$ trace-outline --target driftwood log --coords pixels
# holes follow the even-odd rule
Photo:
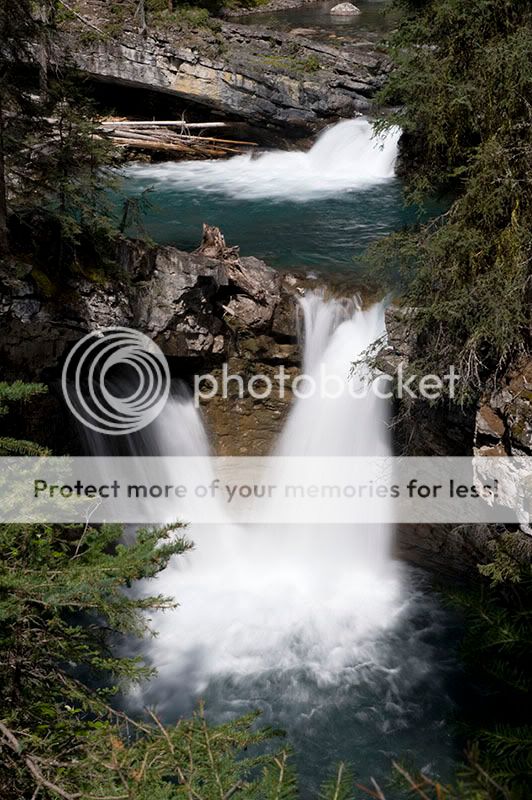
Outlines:
[[[146,122],[133,122],[122,120],[115,121],[105,121],[100,124],[101,134],[111,139],[117,146],[132,149],[179,153],[185,156],[204,158],[217,158],[242,152],[242,148],[257,147],[256,143],[247,142],[231,139],[223,139],[212,136],[193,135],[188,132],[188,128],[207,128],[227,125],[224,123],[187,123],[180,121]],[[175,126],[182,129],[180,133],[170,129]]]

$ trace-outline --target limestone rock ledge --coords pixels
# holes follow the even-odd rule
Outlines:
[[[220,30],[197,29],[186,34],[169,31],[163,34],[153,31],[144,37],[132,30],[124,29],[119,38],[81,39],[78,31],[64,32],[64,47],[72,53],[78,68],[88,75],[102,81],[164,92],[259,126],[276,126],[286,132],[292,129],[300,135],[308,134],[325,123],[368,111],[371,98],[382,84],[391,67],[388,60],[375,44],[362,40],[341,48],[259,27],[220,22]],[[62,57],[62,47],[57,50],[58,60]]]

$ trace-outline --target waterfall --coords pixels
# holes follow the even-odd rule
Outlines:
[[[363,117],[342,121],[324,130],[308,152],[292,151],[271,151],[254,156],[247,154],[219,161],[183,162],[128,167],[128,175],[174,184],[182,190],[194,190],[198,192],[211,192],[239,199],[286,199],[301,201],[362,189],[393,178],[400,130],[395,128],[382,135],[376,135],[372,124]]]
[[[224,676],[249,680],[264,674],[303,672],[322,685],[353,679],[361,659],[368,661],[368,643],[394,622],[399,596],[399,583],[390,558],[390,531],[384,526],[332,525],[303,527],[296,525],[274,526],[258,519],[256,525],[192,526],[188,534],[196,544],[196,551],[175,561],[158,578],[157,591],[177,597],[181,607],[176,611],[154,616],[154,624],[160,635],[151,644],[150,655],[160,675],[148,691],[162,707],[176,704],[176,694],[199,696],[211,682]],[[386,451],[385,414],[372,397],[356,399],[347,394],[335,399],[308,398],[296,400],[275,451],[275,455],[355,455]],[[362,311],[354,300],[325,299],[321,293],[309,293],[301,300],[304,367],[312,374],[323,364],[348,384],[352,360],[383,333],[383,308],[378,306]],[[199,454],[205,454],[206,440],[201,431],[199,413],[181,398],[172,401],[151,428],[163,454],[176,436],[194,439],[181,444],[181,451],[190,454],[199,444]]]
[[[442,741],[442,721],[451,708],[446,682],[450,664],[447,654],[433,644],[445,638],[448,623],[441,609],[413,575],[407,581],[390,555],[390,530],[386,525],[338,524],[301,526],[296,519],[284,525],[268,524],[266,510],[254,525],[234,525],[219,512],[224,525],[192,525],[185,533],[195,543],[195,550],[174,559],[156,579],[135,585],[135,592],[173,596],[180,605],[175,609],[151,614],[151,625],[159,635],[128,654],[140,655],[156,668],[157,676],[126,697],[133,714],[150,705],[169,724],[190,713],[202,698],[209,718],[221,722],[259,708],[262,723],[286,729],[298,756],[304,796],[317,796],[318,786],[338,760],[354,763],[361,777],[389,775],[389,759],[417,755],[428,768],[451,754],[449,740]],[[274,450],[280,471],[292,455],[314,457],[389,453],[386,409],[372,393],[357,398],[343,392],[337,397],[308,396],[296,399]],[[309,291],[300,301],[300,331],[305,373],[316,377],[322,369],[348,386],[362,377],[351,373],[351,364],[384,330],[382,305],[362,309],[356,299],[337,299]],[[163,412],[148,428],[127,439],[120,451],[136,455],[210,455],[211,448],[200,414],[185,389],[175,391]],[[117,442],[103,442],[101,437],[90,445],[99,454]],[[166,518],[180,516],[174,500]],[[209,483],[211,475],[198,474],[198,483]],[[201,459],[200,469],[210,470],[208,459]]]
[[[377,304],[366,310],[361,309],[356,299],[324,299],[323,292],[310,292],[299,301],[303,322],[301,334],[303,341],[303,373],[318,386],[325,388],[324,381],[336,382],[330,389],[343,384],[344,390],[338,397],[326,396],[327,392],[314,392],[307,398],[296,403],[289,417],[276,451],[277,455],[344,456],[388,455],[389,451],[386,421],[386,405],[373,392],[357,399],[356,394],[362,387],[362,381],[367,371],[360,368],[352,374],[351,368],[354,361],[368,350],[374,342],[385,336],[384,304]]]

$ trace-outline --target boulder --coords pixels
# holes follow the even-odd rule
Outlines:
[[[348,2],[344,2],[338,4],[331,9],[330,12],[331,15],[340,16],[353,16],[357,15],[361,13],[360,9],[353,4]]]

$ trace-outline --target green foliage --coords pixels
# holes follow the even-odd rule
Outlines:
[[[176,556],[190,549],[190,543],[179,534],[180,525],[137,530],[133,541],[123,543],[121,526],[4,524],[0,526],[0,789],[1,800],[18,800],[37,797],[47,800],[83,798],[93,800],[168,800],[172,798],[222,800],[238,792],[243,797],[279,800],[295,796],[295,786],[285,752],[265,754],[265,746],[274,733],[268,729],[257,730],[255,714],[214,727],[208,724],[202,711],[172,727],[164,727],[153,712],[147,712],[147,720],[134,720],[109,705],[117,692],[148,678],[154,672],[139,659],[116,653],[123,637],[144,637],[150,633],[148,613],[175,607],[174,599],[133,589],[135,582],[153,579]],[[4,414],[12,403],[24,402],[46,390],[42,385],[0,382],[0,413]],[[25,443],[14,442],[20,452]]]
[[[400,103],[400,108],[380,123],[382,127],[399,124],[404,131],[402,161],[410,199],[420,202],[432,194],[452,191],[454,199],[448,211],[433,222],[388,238],[371,249],[368,262],[383,274],[399,277],[398,287],[405,304],[415,309],[411,322],[418,339],[419,369],[433,373],[446,370],[453,363],[461,374],[462,401],[475,396],[490,377],[496,376],[529,344],[532,204],[532,185],[529,170],[532,154],[531,106],[532,8],[526,0],[470,0],[444,0],[416,3],[404,1],[405,15],[393,40],[393,54],[397,66],[381,94],[382,103]]]
[[[168,8],[168,4],[167,0],[148,0],[147,4],[148,18],[149,24],[153,24],[158,28],[163,28],[167,25],[173,25],[189,27],[210,27],[210,10],[213,5],[205,3],[191,4],[184,3],[175,4],[172,12]]]
[[[303,67],[304,71],[310,73],[315,72],[320,70],[321,66],[319,59],[315,56],[311,54],[303,63]]]
[[[57,275],[62,268],[72,268],[82,250],[85,257],[92,252],[100,264],[111,250],[111,245],[116,233],[108,191],[117,186],[117,180],[112,171],[115,161],[115,151],[107,140],[98,135],[92,109],[80,96],[73,83],[63,80],[51,81],[46,106],[42,111],[51,122],[34,119],[31,132],[25,137],[32,154],[19,168],[16,164],[17,154],[10,163],[10,169],[15,169],[25,179],[11,195],[11,208],[22,230],[31,225],[37,208],[42,219],[41,225],[47,229],[48,247],[48,255],[38,255],[44,267]]]
[[[27,383],[20,381],[15,381],[10,383],[1,381],[0,384],[0,416],[8,413],[10,404],[21,402],[26,402],[36,395],[45,394],[48,390],[43,384],[31,383]]]
[[[473,742],[474,761],[493,781],[506,787],[512,800],[528,800],[532,784],[532,727],[530,720],[532,681],[529,665],[530,652],[532,647],[532,567],[529,548],[516,544],[516,537],[508,533],[491,543],[492,560],[478,567],[483,578],[477,588],[451,593],[450,600],[463,611],[466,621],[466,634],[464,644],[464,657],[481,692],[481,700],[473,707],[465,721],[465,730]]]
[[[114,152],[108,141],[97,135],[91,108],[78,97],[74,86],[63,81],[54,88],[57,96],[50,98],[51,112],[54,118],[55,146],[36,153],[32,163],[32,178],[39,188],[39,192],[48,205],[50,216],[59,224],[64,240],[74,244],[80,241],[80,237],[111,237],[113,233],[110,208],[107,198],[107,190],[116,183],[107,168],[112,166]],[[22,203],[28,199],[22,196]]]
[[[64,7],[56,0],[41,3],[37,13],[33,3],[26,0],[5,0],[0,11],[0,38],[8,43],[0,55],[0,208],[0,225],[10,217],[11,243],[15,249],[31,250],[32,239],[47,238],[46,249],[56,273],[74,262],[81,249],[103,253],[109,246],[114,235],[106,194],[111,182],[110,168],[114,162],[114,149],[98,133],[92,111],[68,77],[73,70],[68,52],[63,52],[60,65],[50,56],[54,48],[57,56],[56,29],[62,18],[58,11]],[[39,236],[34,224],[37,211],[48,236]],[[27,66],[36,64],[37,77]]]
[[[297,57],[297,51],[293,54],[286,53],[282,55],[264,55],[263,58],[267,67],[271,67],[283,71],[291,71],[295,73],[312,73],[318,71],[321,67],[318,57],[311,56],[303,60]]]
[[[4,382],[0,382],[0,417],[8,413],[9,409],[12,404],[24,403],[27,402],[37,395],[41,395],[47,392],[47,387],[41,384],[31,383],[25,383],[21,381],[16,381],[11,383]],[[8,436],[0,436],[0,456],[25,455],[32,456],[43,455],[47,453],[46,449],[39,446],[32,442],[18,439]]]
[[[140,530],[133,543],[120,544],[121,529],[115,525],[92,528],[88,526],[3,524],[0,529],[0,686],[3,723],[40,764],[64,760],[64,783],[75,788],[81,779],[80,765],[94,744],[93,733],[101,730],[101,723],[108,713],[107,699],[120,688],[146,677],[151,673],[138,659],[116,656],[111,648],[118,636],[143,636],[149,630],[145,611],[173,607],[173,600],[162,596],[137,596],[125,590],[136,580],[153,578],[176,555],[185,551],[190,544],[173,534],[178,526],[168,526],[161,530]],[[5,798],[23,796],[21,786],[32,786],[34,776],[10,757],[5,757],[0,766],[0,784]],[[87,689],[87,681],[100,688]],[[9,749],[5,735],[2,747]]]
[[[353,796],[354,779],[350,771],[342,761],[338,766],[336,773],[333,778],[325,782],[321,789],[319,797],[320,800],[350,800]]]
[[[225,8],[237,9],[242,8],[252,8],[266,1],[264,0],[196,0],[196,2],[174,2],[172,10],[170,10],[168,0],[146,0],[146,5],[148,24],[157,27],[164,27],[165,23],[169,25],[179,25],[183,24],[190,27],[213,27],[214,21],[210,15],[215,15]]]

